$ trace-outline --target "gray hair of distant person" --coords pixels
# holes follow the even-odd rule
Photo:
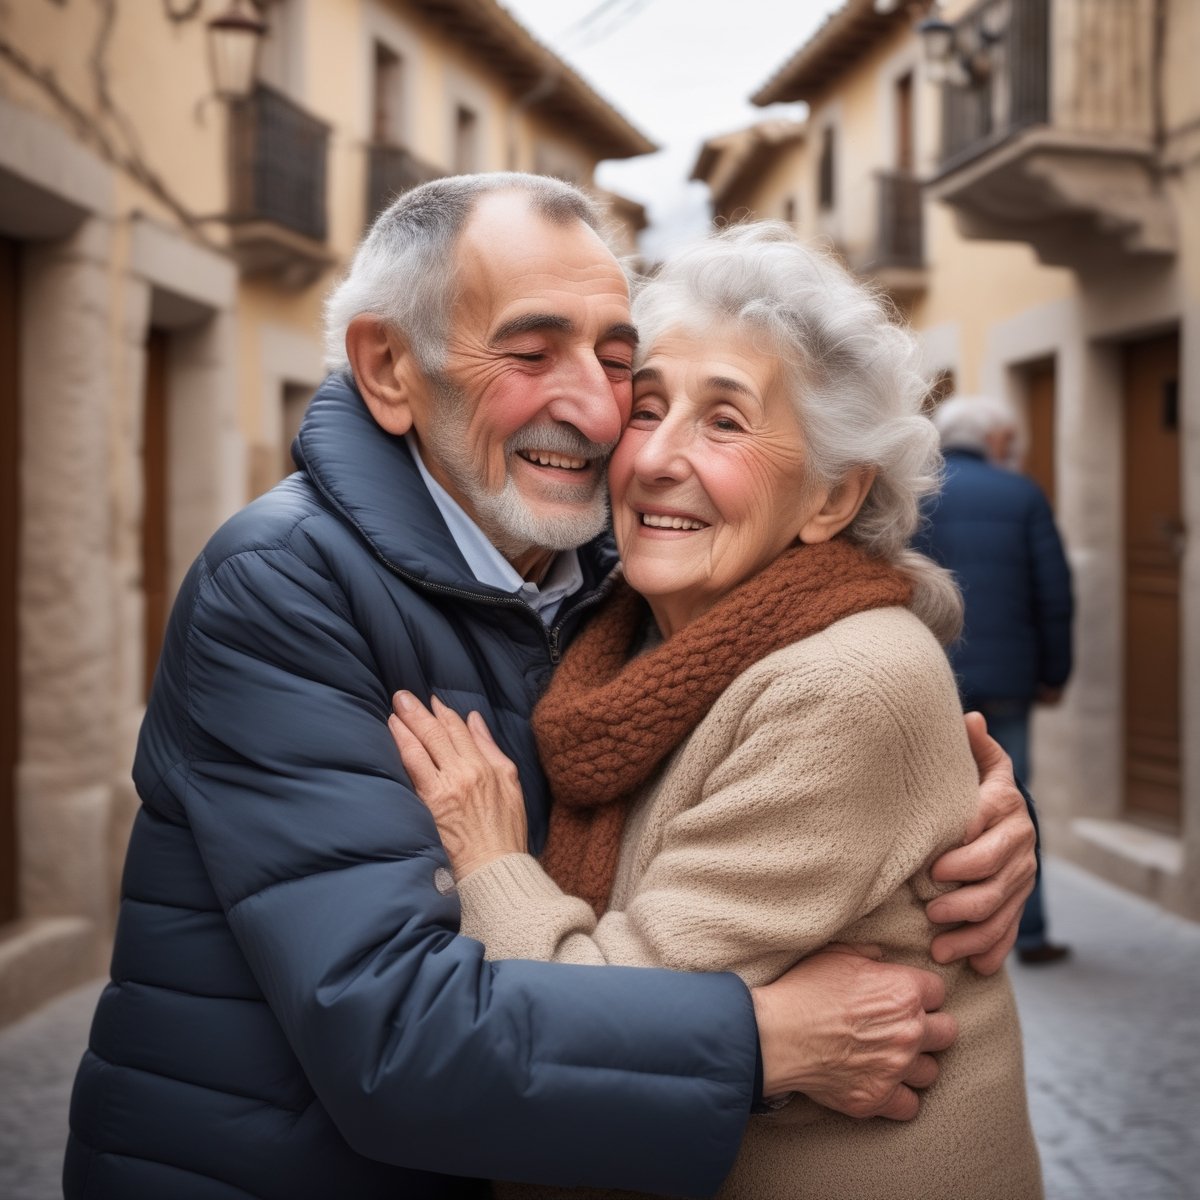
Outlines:
[[[345,341],[349,323],[360,314],[373,314],[404,335],[424,374],[434,376],[443,369],[449,317],[458,292],[453,257],[458,238],[481,196],[503,192],[525,193],[534,211],[556,225],[579,221],[603,235],[601,209],[589,196],[571,184],[545,176],[498,172],[448,177],[431,181],[404,193],[377,217],[355,254],[347,274],[328,296],[324,309],[326,365],[331,371],[349,370]]]
[[[908,545],[921,519],[920,500],[940,487],[941,461],[936,431],[921,410],[929,386],[919,370],[916,340],[895,322],[887,303],[855,279],[829,255],[800,243],[789,226],[779,222],[753,222],[729,227],[671,257],[656,276],[638,287],[632,308],[644,359],[658,338],[677,330],[703,335],[728,328],[746,337],[762,355],[777,359],[803,432],[810,484],[832,487],[858,465],[876,469],[875,480],[845,536],[902,570],[914,582],[913,610],[945,644],[960,633],[963,602],[950,573]]]
[[[940,404],[931,416],[944,451],[956,449],[987,453],[987,437],[993,433],[1008,429],[1020,434],[1020,422],[1014,409],[1006,400],[992,396],[972,397],[955,395]]]

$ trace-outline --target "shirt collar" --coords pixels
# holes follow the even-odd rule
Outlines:
[[[523,579],[466,512],[429,472],[418,449],[415,437],[410,432],[405,439],[423,481],[468,567],[477,581],[520,598],[532,607],[546,625],[551,624],[564,600],[583,586],[584,578],[578,554],[574,549],[556,555],[541,585]]]

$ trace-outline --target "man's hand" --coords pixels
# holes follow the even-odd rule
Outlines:
[[[752,990],[763,1060],[765,1096],[800,1091],[822,1105],[854,1117],[882,1116],[904,1121],[917,1115],[919,1104],[913,1088],[930,1086],[939,1070],[930,1053],[948,1048],[957,1035],[957,1024],[952,1016],[935,1011],[945,999],[942,980],[930,972],[877,961],[882,954],[877,947],[832,946],[800,962],[774,983]]]
[[[1023,798],[1013,781],[1011,760],[987,733],[985,720],[978,712],[966,716],[968,736],[980,774],[980,802],[976,815],[967,830],[962,847],[945,853],[933,864],[931,872],[934,880],[970,884],[932,900],[925,909],[931,921],[940,924],[968,923],[935,938],[930,952],[937,962],[946,963],[965,957],[982,975],[997,972],[1015,941],[1021,912],[1036,879],[1035,831]]]

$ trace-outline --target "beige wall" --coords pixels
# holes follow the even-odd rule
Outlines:
[[[0,1024],[104,966],[123,849],[137,801],[128,775],[144,703],[143,432],[147,334],[154,327],[167,336],[169,581],[174,587],[215,526],[281,473],[285,394],[292,402],[322,379],[321,298],[363,232],[373,39],[391,40],[410,61],[409,146],[439,168],[450,169],[454,103],[476,104],[481,118],[481,169],[533,166],[537,145],[589,184],[598,154],[586,140],[527,113],[494,72],[397,0],[289,0],[289,29],[270,71],[294,100],[332,127],[328,163],[329,264],[306,283],[241,275],[229,247],[225,108],[212,97],[204,26],[211,4],[195,20],[172,24],[158,2],[114,4],[115,23],[105,32],[100,3],[0,4],[0,235],[19,242],[23,449],[20,590],[19,920],[0,928]]]

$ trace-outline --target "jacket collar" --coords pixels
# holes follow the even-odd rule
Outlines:
[[[291,453],[299,468],[306,472],[330,505],[357,530],[378,558],[397,572],[431,585],[447,586],[491,598],[508,594],[477,582],[446,526],[403,439],[386,433],[373,419],[351,378],[336,372],[327,378],[311,400]],[[585,592],[597,587],[616,565],[617,558],[608,533],[579,549]]]

